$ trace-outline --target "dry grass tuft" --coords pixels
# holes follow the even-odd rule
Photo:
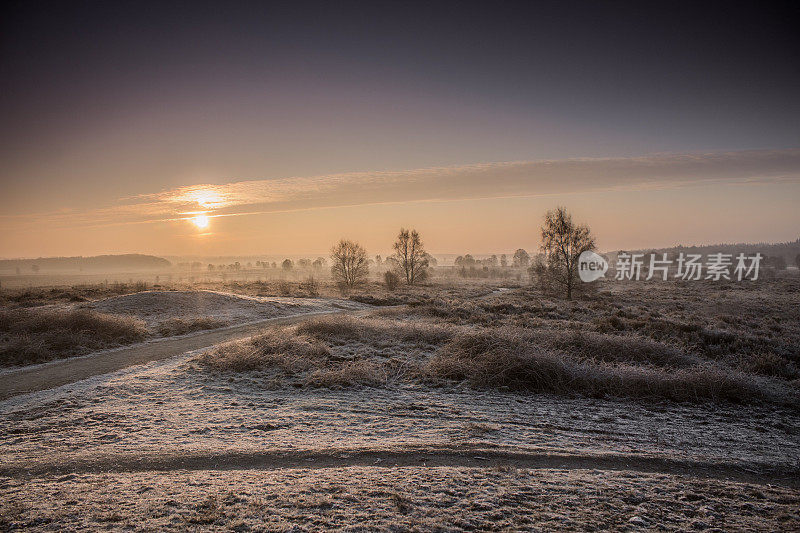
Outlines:
[[[592,396],[654,397],[680,401],[697,401],[706,400],[740,402],[760,400],[791,404],[796,401],[796,395],[789,387],[736,371],[720,364],[706,363],[677,369],[659,368],[653,365],[634,365],[622,362],[583,357],[578,353],[574,355],[552,351],[552,346],[547,347],[513,335],[507,330],[503,332],[478,332],[459,335],[435,354],[425,369],[427,378],[466,381],[477,387],[504,387],[535,392],[568,393],[580,393]]]
[[[339,365],[332,365],[314,370],[305,381],[305,386],[332,388],[346,388],[360,385],[376,387],[384,385],[392,378],[388,365],[380,362],[366,360],[347,361]]]
[[[291,334],[290,328],[278,328],[249,339],[222,344],[202,354],[198,359],[202,364],[217,371],[227,371],[240,372],[271,368],[277,368],[287,374],[294,374],[318,368],[323,365],[330,354],[328,347],[317,340],[306,335]]]
[[[311,336],[319,340],[334,344],[338,344],[355,341],[377,344],[393,343],[398,342],[420,345],[437,345],[449,339],[453,333],[451,329],[443,325],[419,322],[403,322],[381,318],[357,318],[349,316],[334,316],[316,319],[305,322],[297,327],[298,333]]]
[[[696,365],[702,361],[697,357],[686,353],[673,346],[646,338],[632,335],[615,336],[586,331],[569,331],[546,330],[531,332],[520,336],[533,343],[567,354],[576,359],[649,365],[666,368],[682,368]]]
[[[0,365],[18,365],[39,363],[59,358],[83,354],[96,350],[142,341],[148,336],[144,321],[131,316],[111,315],[83,309],[67,310],[16,308],[18,309],[0,309]]]
[[[311,320],[298,326],[273,329],[248,340],[220,345],[198,357],[200,363],[212,370],[241,372],[258,370],[277,372],[280,378],[287,378],[298,386],[340,388],[355,386],[379,386],[406,379],[418,373],[418,361],[404,355],[408,352],[427,353],[450,338],[452,332],[440,326],[429,324],[406,324],[384,319],[359,319],[340,315]]]

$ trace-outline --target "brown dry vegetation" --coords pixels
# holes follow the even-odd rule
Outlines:
[[[0,365],[13,365],[39,363],[61,357],[65,357],[87,353],[95,350],[128,344],[144,340],[148,336],[148,332],[143,321],[129,316],[110,315],[82,309],[68,310],[25,308],[0,309]]]
[[[661,474],[591,470],[527,469],[503,465],[493,468],[408,467],[382,468],[357,467],[341,468],[110,473],[41,478],[32,483],[15,479],[0,479],[4,501],[0,503],[0,529],[46,531],[61,530],[192,531],[196,530],[231,531],[691,531],[796,531],[800,523],[798,491],[780,487]]]
[[[7,307],[20,306],[36,306],[54,303],[75,302],[82,302],[139,292],[159,287],[159,285],[151,285],[143,281],[136,281],[127,283],[118,282],[109,283],[80,284],[69,286],[46,286],[30,287],[22,289],[9,289],[3,288],[0,292],[0,305]]]
[[[327,317],[292,328],[283,328],[243,342],[219,346],[200,358],[207,367],[217,371],[261,371],[273,386],[385,386],[402,381],[437,386],[455,383],[537,392],[695,401],[768,402],[798,406],[800,347],[800,319],[795,302],[799,281],[784,279],[752,284],[609,283],[592,298],[571,302],[549,298],[534,288],[520,288],[480,299],[438,293],[435,289],[417,293],[409,306],[379,310],[371,318]]]
[[[54,304],[97,301],[106,298],[150,290],[169,291],[210,290],[248,296],[310,298],[338,298],[342,296],[340,288],[329,279],[308,277],[303,279],[294,280],[282,279],[245,281],[241,280],[188,282],[180,281],[150,284],[143,281],[107,283],[81,284],[69,286],[44,286],[12,289],[0,288],[0,307],[27,307]],[[402,284],[391,291],[387,288],[381,279],[372,280],[352,289],[348,294],[350,299],[377,305],[391,305],[428,300],[433,293],[440,297],[475,297],[487,294],[498,286],[521,286],[518,281],[488,280],[457,280],[437,278],[434,284],[411,286]]]
[[[93,300],[142,292],[151,288],[140,282],[129,284],[120,283],[108,284],[84,285],[69,287],[45,287],[0,291],[0,366],[35,364],[57,359],[86,354],[95,351],[140,342],[152,337],[181,335],[197,331],[222,327],[228,325],[226,321],[205,316],[175,317],[164,320],[149,328],[144,320],[130,314],[101,312],[83,307]]]
[[[59,530],[194,531],[198,529],[218,531],[687,531],[796,531],[800,524],[798,491],[782,487],[662,474],[591,470],[527,469],[501,465],[495,468],[405,467],[296,468],[273,470],[235,470],[78,474],[64,477],[50,476],[35,480],[1,479],[0,529],[47,531]]]

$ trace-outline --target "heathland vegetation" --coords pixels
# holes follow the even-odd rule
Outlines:
[[[0,318],[0,355],[4,364],[30,363],[138,341],[152,335],[174,335],[225,324],[196,313],[145,326],[136,316],[80,309],[83,302],[152,288],[165,294],[178,288],[185,293],[202,289],[259,297],[335,298],[344,294],[351,300],[379,306],[369,317],[332,316],[291,327],[274,328],[249,340],[219,345],[198,358],[209,373],[251,373],[268,387],[463,387],[685,401],[765,402],[797,406],[800,383],[800,317],[796,304],[800,281],[790,271],[748,283],[699,281],[600,281],[589,285],[576,280],[576,260],[582,251],[595,249],[594,237],[586,224],[576,224],[564,208],[547,212],[541,228],[541,252],[533,256],[521,248],[509,257],[475,259],[468,254],[457,258],[454,266],[439,267],[426,250],[419,231],[403,228],[398,232],[391,257],[372,259],[361,244],[344,238],[332,248],[329,259],[286,261],[276,268],[292,275],[272,280],[228,280],[164,283],[155,286],[103,285],[56,289],[2,290],[4,304]],[[513,272],[517,275],[471,276],[470,272]],[[322,268],[330,264],[330,277]]]
[[[800,322],[790,298],[774,295],[765,302],[759,296],[775,290],[797,291],[795,279],[759,285],[670,282],[661,285],[628,283],[589,292],[582,289],[580,302],[570,302],[578,287],[585,289],[577,277],[577,256],[596,247],[589,226],[575,223],[564,207],[546,213],[541,231],[541,251],[529,271],[537,286],[524,285],[476,300],[452,287],[449,295],[430,287],[407,306],[389,308],[367,319],[328,317],[298,327],[275,330],[255,338],[218,347],[202,356],[200,361],[213,372],[260,372],[269,383],[311,387],[388,386],[411,382],[423,386],[465,385],[542,392],[694,401],[771,402],[797,406],[800,378]],[[401,229],[382,289],[394,294],[401,279],[409,287],[401,292],[408,297],[411,286],[427,277],[429,268],[418,232]],[[357,244],[342,241],[332,253],[334,278],[352,289],[367,279],[366,271],[358,279],[345,275],[347,264],[366,265],[366,251]],[[531,258],[522,248],[513,254],[513,264],[524,269]],[[395,304],[404,300],[351,294],[371,303]],[[739,306],[747,309],[747,318],[734,310]],[[463,269],[471,257],[457,259]]]
[[[39,363],[56,358],[67,357],[105,348],[122,345],[144,340],[147,336],[147,330],[143,321],[131,316],[106,314],[84,309],[73,309],[1,308],[0,313],[0,366]]]
[[[386,303],[409,302],[408,306],[388,307],[363,320],[340,315],[314,320],[301,326],[275,329],[249,340],[219,346],[199,358],[211,372],[250,372],[270,387],[389,387],[411,384],[429,387],[458,386],[566,394],[696,401],[767,402],[797,406],[800,381],[800,318],[790,295],[800,289],[799,280],[789,278],[766,281],[763,285],[722,288],[712,283],[625,283],[572,301],[544,294],[533,285],[492,293],[462,282],[447,286],[399,289]],[[379,292],[380,286],[364,287],[364,291]]]

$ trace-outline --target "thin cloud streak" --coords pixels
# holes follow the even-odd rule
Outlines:
[[[34,225],[44,223],[67,227],[90,227],[165,222],[190,219],[185,214],[206,213],[208,217],[238,216],[392,203],[531,197],[594,192],[674,189],[699,184],[726,183],[768,183],[800,180],[800,149],[786,149],[697,154],[672,154],[625,158],[577,159],[493,163],[387,172],[362,172],[309,177],[241,181],[218,185],[194,185],[123,199],[116,205],[88,211],[68,211],[43,215],[30,215],[27,222]]]

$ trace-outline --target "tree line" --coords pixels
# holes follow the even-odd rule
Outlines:
[[[384,281],[390,289],[395,288],[399,283],[404,282],[409,285],[414,285],[427,279],[432,265],[436,260],[425,251],[423,243],[418,232],[414,229],[401,228],[399,233],[393,245],[394,253],[383,262],[381,256],[376,256],[376,263],[388,265],[388,269],[384,273]],[[366,251],[363,246],[356,242],[346,239],[341,239],[331,250],[331,273],[335,281],[343,287],[352,287],[367,280],[369,273],[369,262]]]
[[[552,289],[562,292],[567,298],[571,298],[576,288],[578,258],[582,252],[595,249],[595,239],[587,225],[574,223],[571,214],[562,206],[546,213],[541,230],[541,253],[531,265],[531,256],[523,249],[518,249],[511,257],[513,267],[529,269],[532,275]],[[420,235],[416,230],[401,228],[393,245],[394,254],[384,261],[391,266],[384,274],[384,281],[390,289],[403,282],[410,286],[423,281],[429,277],[432,257],[425,251]],[[331,272],[335,281],[344,287],[352,287],[368,279],[369,263],[366,250],[359,243],[343,238],[331,250]],[[468,254],[456,258],[455,265],[463,268],[479,264],[485,266],[508,266],[508,258],[504,255],[477,260]],[[382,260],[377,255],[376,259],[379,264]]]

